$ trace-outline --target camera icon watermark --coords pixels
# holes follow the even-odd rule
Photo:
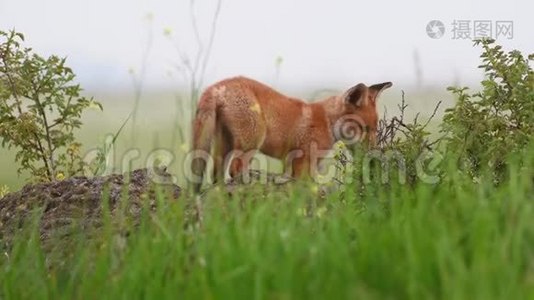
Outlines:
[[[439,39],[444,36],[445,31],[445,27],[443,23],[439,20],[432,20],[427,24],[426,29],[426,31],[428,36],[433,39]]]

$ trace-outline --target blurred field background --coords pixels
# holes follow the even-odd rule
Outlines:
[[[532,136],[532,119],[526,110],[532,108],[532,70],[525,65],[498,62],[487,71],[512,70],[511,81],[498,76],[480,95],[490,100],[482,110],[508,99],[514,110],[495,119],[477,113],[463,114],[474,102],[466,101],[450,114],[459,119],[441,123],[445,110],[456,102],[447,86],[470,86],[469,95],[482,87],[481,47],[473,47],[472,38],[454,39],[454,21],[513,21],[513,37],[496,39],[505,51],[516,49],[525,55],[534,52],[532,1],[456,0],[440,3],[416,0],[396,1],[226,0],[198,1],[93,0],[0,0],[0,30],[16,29],[26,35],[26,45],[42,56],[55,55],[66,57],[86,95],[102,103],[104,110],[88,109],[76,134],[86,154],[103,145],[124,126],[109,155],[109,173],[121,173],[148,166],[149,160],[163,160],[179,186],[186,186],[184,158],[190,149],[191,118],[196,100],[204,88],[221,79],[241,75],[263,82],[287,95],[314,101],[361,83],[369,85],[392,80],[394,85],[380,96],[379,115],[397,116],[404,95],[407,125],[417,114],[421,123],[432,115],[437,104],[441,102],[429,129],[438,136],[441,124],[452,124],[448,132],[455,138],[444,145],[444,159],[438,168],[428,164],[431,175],[438,175],[438,183],[425,180],[417,166],[426,142],[424,130],[413,126],[415,134],[396,145],[414,166],[407,171],[414,181],[403,182],[401,173],[391,172],[392,180],[378,180],[381,163],[364,170],[364,163],[337,158],[345,167],[362,165],[362,170],[346,170],[347,182],[320,185],[302,180],[282,186],[249,184],[228,192],[229,185],[219,185],[193,197],[186,188],[178,201],[171,201],[162,193],[155,193],[155,201],[145,201],[139,221],[128,217],[133,207],[125,201],[115,201],[115,210],[107,194],[89,204],[86,180],[64,193],[41,184],[31,201],[25,193],[13,193],[19,200],[0,202],[0,299],[94,298],[279,299],[533,299],[534,291],[534,184],[534,150],[523,143]],[[28,174],[17,174],[14,151],[0,148],[0,192],[19,190],[28,178]],[[39,213],[27,228],[15,216],[31,217],[32,201],[43,200],[43,206],[34,210],[59,212],[49,194],[73,211],[39,223]],[[427,28],[432,20],[440,20],[446,28],[441,39],[430,38]],[[1,228],[12,221],[16,229],[13,244]],[[58,234],[50,239],[40,230],[49,224]],[[280,171],[281,162],[270,160],[269,172]],[[525,117],[523,123],[507,121],[508,115]],[[103,211],[88,216],[79,207]],[[95,217],[95,230],[85,220]],[[468,152],[469,161],[458,160]]]
[[[155,151],[163,149],[174,156],[174,161],[167,166],[181,185],[185,184],[183,173],[183,161],[186,154],[190,149],[190,118],[181,118],[181,112],[186,111],[186,116],[189,116],[188,101],[181,92],[169,90],[148,92],[140,98],[137,120],[134,125],[132,118],[128,121],[116,142],[114,150],[110,156],[114,171],[121,173],[126,172],[121,161],[134,151],[139,150],[139,157],[132,161],[131,168],[145,168],[148,156]],[[126,90],[122,93],[86,91],[87,95],[93,96],[103,104],[104,112],[94,109],[86,112],[83,117],[84,124],[77,135],[82,143],[84,152],[88,152],[105,143],[107,137],[114,135],[131,113],[134,106],[135,97],[132,87],[131,91]],[[408,87],[405,91],[405,99],[408,106],[406,113],[407,118],[413,118],[416,112],[429,112],[420,116],[424,119],[429,116],[438,102],[443,101],[437,114],[438,120],[445,108],[453,103],[452,95],[442,89],[432,89],[426,90]],[[12,190],[17,190],[25,184],[28,178],[27,174],[17,174],[17,165],[14,161],[14,152],[6,149],[0,149],[0,184],[5,184]],[[395,86],[390,90],[384,93],[381,99],[381,115],[385,112],[391,117],[397,115],[402,93],[401,87]],[[332,90],[321,92],[323,88],[315,90],[287,90],[287,94],[301,97],[310,101],[331,94]],[[281,163],[271,159],[269,168],[275,171],[281,171]]]
[[[139,102],[136,112],[137,118],[129,120],[115,145],[113,160],[114,171],[122,172],[121,161],[127,152],[138,148],[140,157],[132,161],[132,167],[142,167],[154,149],[165,149],[175,157],[169,168],[183,184],[183,158],[189,147],[190,118],[192,97],[191,82],[199,92],[209,84],[231,76],[244,75],[266,83],[287,94],[313,100],[350,87],[360,82],[370,84],[391,80],[395,85],[382,96],[381,115],[386,108],[390,117],[398,113],[397,105],[401,102],[401,91],[405,91],[408,119],[419,111],[422,118],[431,114],[438,101],[442,101],[436,120],[455,101],[445,90],[447,86],[477,85],[482,74],[477,68],[480,51],[472,46],[472,39],[454,39],[453,21],[460,20],[513,21],[514,38],[498,40],[503,46],[528,52],[534,45],[528,31],[533,27],[532,20],[521,7],[530,5],[528,1],[519,0],[507,6],[497,1],[474,1],[468,5],[458,0],[438,7],[434,4],[412,0],[402,4],[394,2],[357,4],[353,1],[337,0],[328,4],[317,1],[179,1],[166,0],[156,3],[122,0],[111,3],[100,0],[90,2],[59,0],[41,2],[28,0],[18,1],[0,0],[0,28],[17,30],[26,34],[26,44],[42,55],[55,54],[68,57],[67,64],[72,67],[86,95],[92,96],[103,104],[104,112],[92,111],[83,116],[84,125],[78,134],[86,152],[103,145],[107,137],[118,130]],[[27,178],[26,174],[17,175],[13,151],[0,149],[0,182],[15,190],[22,186]],[[426,31],[430,20],[441,20],[445,25],[444,37],[431,39]],[[408,19],[400,12],[409,7],[417,7],[418,14],[411,13]],[[369,13],[354,14],[355,10]]]

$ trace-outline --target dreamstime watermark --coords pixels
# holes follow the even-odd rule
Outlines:
[[[414,159],[407,159],[400,151],[390,150],[386,151],[376,150],[370,150],[362,154],[361,164],[355,164],[351,161],[344,165],[345,169],[341,171],[336,163],[336,157],[335,150],[321,150],[313,142],[309,150],[295,150],[290,152],[285,160],[286,172],[279,176],[290,176],[288,170],[296,166],[295,162],[308,164],[311,177],[316,183],[323,184],[334,181],[350,184],[355,180],[354,174],[362,174],[363,184],[368,184],[375,180],[379,180],[384,184],[390,183],[393,177],[389,175],[397,172],[398,183],[405,184],[408,176],[415,176],[421,183],[434,184],[439,183],[440,164],[443,160],[443,156],[438,152],[424,151]],[[205,151],[195,150],[187,153],[182,165],[183,175],[189,183],[202,183],[203,178],[199,174],[195,174],[192,168],[193,161],[198,159],[203,160],[206,165],[210,165],[217,159]],[[264,156],[254,156],[254,160],[258,168],[263,171],[262,176],[253,180],[248,172],[244,172],[241,177],[243,183],[247,184],[253,182],[266,184],[270,182],[266,174],[272,174],[268,158]],[[258,152],[254,150],[248,153],[237,151],[231,152],[224,159],[224,170],[228,170],[233,159],[239,159],[244,154],[250,157]],[[208,183],[213,180],[211,172],[205,172]],[[225,180],[229,180],[229,174],[225,172]],[[379,170],[380,177],[372,175]],[[349,149],[345,148],[346,153],[350,153]],[[307,162],[301,162],[303,158]],[[354,168],[362,168],[357,170]]]
[[[444,157],[438,152],[424,151],[416,158],[407,159],[402,152],[391,150],[386,151],[376,150],[370,150],[360,154],[361,163],[357,165],[351,160],[340,164],[339,155],[342,151],[344,157],[350,157],[354,146],[363,142],[374,143],[375,134],[371,132],[362,118],[356,115],[348,115],[339,119],[333,126],[332,130],[335,140],[341,141],[343,146],[335,150],[329,149],[313,140],[307,147],[290,151],[285,157],[284,164],[286,172],[279,177],[291,177],[290,171],[303,166],[307,166],[312,179],[317,183],[324,184],[333,181],[349,184],[354,181],[354,174],[362,174],[363,184],[368,184],[375,180],[379,180],[384,184],[389,183],[394,172],[398,174],[397,179],[400,184],[406,183],[407,176],[416,177],[421,183],[435,184],[439,182],[439,166]],[[90,176],[132,172],[135,166],[145,168],[150,172],[151,178],[154,183],[178,183],[178,177],[162,171],[178,162],[181,178],[190,184],[200,184],[206,178],[209,183],[214,180],[212,172],[206,172],[208,167],[222,161],[223,167],[223,176],[226,182],[229,178],[229,169],[236,160],[240,160],[240,164],[248,170],[252,161],[255,167],[261,170],[259,178],[252,179],[249,172],[243,172],[239,178],[246,184],[252,182],[268,184],[270,175],[275,173],[267,157],[254,155],[259,151],[253,150],[247,152],[236,150],[229,153],[224,157],[215,157],[207,151],[199,150],[183,151],[182,159],[178,160],[173,149],[157,148],[143,154],[139,148],[132,148],[119,153],[114,146],[112,134],[107,137],[103,148],[96,148],[88,151],[84,157],[84,162],[89,165],[101,164],[99,174],[92,174],[89,168],[85,175]],[[195,160],[200,160],[204,166],[204,176],[195,173],[193,167]],[[377,171],[381,172],[379,178],[373,175]],[[175,164],[172,170],[177,170]],[[143,158],[142,164],[138,162]],[[342,164],[343,170],[339,169]]]
[[[501,39],[514,39],[514,23],[510,20],[472,20],[464,19],[462,20],[454,20],[448,24],[451,26],[446,26],[444,22],[440,20],[431,20],[426,25],[426,34],[433,39],[442,39],[448,31],[452,40],[474,40],[486,38]]]
[[[308,151],[296,150],[290,152],[285,161],[286,166],[294,166],[294,161],[305,159],[310,168],[311,177],[316,183],[323,184],[333,181],[349,184],[354,181],[354,174],[358,173],[362,175],[364,185],[377,180],[384,184],[391,182],[392,174],[396,172],[398,183],[405,184],[409,169],[414,170],[417,178],[421,183],[434,184],[440,182],[439,171],[439,165],[444,157],[438,152],[424,151],[414,160],[409,160],[399,151],[390,150],[386,151],[372,150],[362,153],[362,163],[357,165],[352,162],[347,163],[341,173],[337,164],[335,150],[321,150],[313,143]],[[160,170],[177,162],[175,155],[172,150],[160,148],[148,152],[142,164],[135,164],[149,170],[154,183],[178,183],[177,175],[163,174]],[[112,154],[113,158],[107,159],[102,173],[98,174],[86,173],[85,176],[108,175],[115,173],[129,173],[134,170],[134,162],[142,158],[141,151],[137,148],[126,150],[122,155]],[[202,183],[204,177],[194,173],[192,167],[194,159],[202,159],[208,166],[212,165],[216,158],[206,151],[198,150],[193,150],[186,153],[185,158],[180,163],[183,178],[189,183]],[[255,156],[251,158],[256,167],[262,171],[260,178],[252,180],[247,172],[243,173],[241,178],[245,184],[252,182],[268,184],[269,180],[266,174],[273,174],[277,170],[272,169],[268,158],[264,156]],[[227,172],[231,162],[247,152],[233,151],[224,158],[225,164],[224,168]],[[94,162],[96,150],[92,150],[87,153],[84,160],[88,163]],[[208,183],[213,180],[211,172],[205,172]],[[372,175],[377,169],[380,173],[380,177],[376,177]],[[229,180],[229,174],[225,171],[225,179]],[[250,157],[258,151],[249,151]],[[287,172],[279,176],[291,176]],[[356,167],[361,168],[361,173],[357,172]],[[373,164],[378,164],[379,168],[374,168]],[[346,153],[350,153],[350,149],[346,148]],[[340,174],[345,174],[343,178],[339,178]]]
[[[355,114],[350,114],[343,116],[336,121],[333,126],[333,134],[336,141],[341,141],[347,145],[351,146],[364,141],[368,138],[372,138],[368,133],[366,122],[359,115]]]
[[[89,167],[84,169],[84,176],[106,176],[115,173],[131,173],[134,169],[134,165],[139,166],[148,170],[152,181],[157,184],[172,183],[176,184],[178,182],[177,177],[162,171],[175,162],[175,153],[169,149],[161,148],[157,148],[152,150],[147,153],[142,164],[134,164],[143,157],[142,152],[139,148],[131,148],[121,153],[118,152],[114,144],[114,136],[110,134],[106,137],[103,148],[95,148],[87,151],[83,158],[84,163]],[[90,166],[98,165],[98,170],[96,174],[94,171],[95,169]]]

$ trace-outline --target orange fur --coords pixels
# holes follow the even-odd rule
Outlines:
[[[355,116],[368,129],[367,139],[371,145],[375,143],[378,118],[376,107],[376,100],[381,91],[391,86],[390,81],[368,87],[361,83],[351,88],[341,95],[328,98],[319,102],[307,103],[299,99],[288,97],[257,81],[243,77],[235,77],[218,82],[207,88],[201,96],[193,124],[193,149],[210,152],[213,140],[215,141],[214,166],[214,178],[220,178],[224,175],[225,160],[231,152],[235,154],[229,163],[230,175],[235,176],[246,170],[255,151],[259,150],[266,155],[283,160],[293,151],[300,150],[300,156],[286,163],[286,168],[292,167],[292,175],[296,177],[312,175],[311,170],[316,162],[310,160],[313,147],[320,150],[329,150],[339,138],[332,132],[338,121],[345,116]],[[203,176],[206,166],[205,161],[195,160],[193,164],[193,173]],[[199,190],[201,184],[197,184],[194,189]]]

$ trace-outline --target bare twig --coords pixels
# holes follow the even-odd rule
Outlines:
[[[217,28],[218,21],[222,5],[222,0],[218,0],[216,5],[214,14],[211,20],[211,25],[207,40],[203,41],[198,22],[194,9],[195,5],[195,0],[190,0],[190,16],[191,24],[196,45],[196,53],[190,54],[183,50],[181,46],[178,42],[173,42],[175,48],[178,54],[179,62],[175,64],[175,68],[182,76],[188,87],[188,95],[190,106],[189,112],[191,112],[187,119],[184,112],[182,103],[184,98],[179,95],[176,96],[177,110],[176,122],[189,122],[189,119],[193,117],[200,93],[203,86],[207,67],[210,59]],[[172,144],[174,145],[178,136],[176,133],[173,133]],[[179,135],[183,140],[184,135],[181,131]],[[180,130],[181,127],[177,123],[176,130]]]
[[[147,42],[144,49],[142,56],[141,63],[141,68],[138,77],[132,72],[132,80],[134,88],[134,106],[132,110],[131,116],[132,122],[132,144],[135,145],[137,135],[135,133],[134,127],[136,125],[139,107],[144,87],[144,83],[148,66],[148,59],[152,48],[153,40],[153,35],[152,20],[150,16],[148,18],[149,23],[148,32]]]
[[[428,120],[423,124],[419,124],[420,113],[417,113],[413,121],[409,124],[405,123],[404,119],[405,117],[405,112],[408,106],[405,100],[405,94],[402,90],[401,103],[397,106],[399,110],[399,115],[395,116],[388,120],[387,114],[387,110],[385,110],[383,117],[379,122],[377,137],[377,145],[381,150],[391,146],[397,139],[406,138],[413,134],[415,130],[425,130],[426,128],[435,117],[442,101],[438,102]],[[443,137],[441,137],[434,141],[424,140],[422,147],[431,151],[433,146],[437,144]],[[404,137],[398,137],[400,132]]]
[[[435,107],[432,114],[431,115],[427,121],[423,126],[424,127],[428,126],[428,125],[435,116],[439,108],[442,103],[442,101],[439,101]]]

